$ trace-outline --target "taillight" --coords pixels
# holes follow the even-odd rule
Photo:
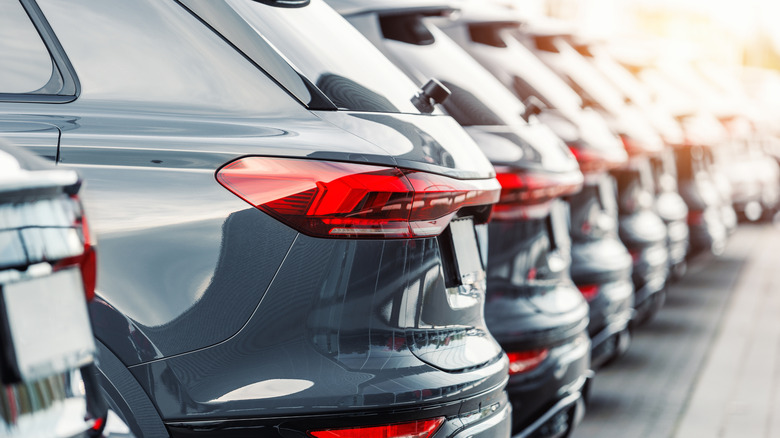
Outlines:
[[[76,228],[81,238],[83,245],[83,252],[79,255],[62,259],[56,262],[53,268],[57,270],[78,265],[81,273],[85,296],[87,301],[93,300],[95,295],[96,283],[97,267],[95,243],[87,222],[81,203],[77,195],[71,195],[69,200],[71,201],[73,222],[72,226]]]
[[[569,149],[574,155],[578,162],[580,169],[583,174],[591,174],[605,172],[623,165],[626,161],[626,157],[623,152],[617,153],[613,156],[593,149],[573,147],[570,146]]]
[[[486,206],[488,213],[474,219],[478,222],[486,221],[489,215],[489,206],[498,200],[500,187],[496,179],[462,180],[411,170],[362,164],[273,157],[245,157],[227,164],[217,172],[217,180],[226,188],[252,205],[301,232],[318,237],[363,238],[403,238],[435,236],[442,232],[459,209],[471,206]]]
[[[629,253],[631,256],[633,263],[637,263],[640,259],[642,254],[642,251],[638,249],[629,249]]]
[[[509,360],[509,375],[514,375],[530,371],[538,367],[549,355],[549,349],[545,348],[541,349],[537,349],[520,352],[506,352]]]
[[[91,301],[95,297],[97,270],[97,260],[96,251],[86,217],[82,215],[80,219],[81,226],[84,239],[84,253],[80,265],[85,294],[87,301]]]
[[[339,429],[334,429],[314,431],[308,431],[309,435],[318,438],[428,438],[434,434],[444,421],[443,417],[421,420],[411,422],[377,426]]]
[[[620,138],[627,153],[632,156],[644,154],[646,151],[638,141],[632,137],[624,134],[620,134]]]
[[[584,298],[589,302],[597,297],[600,290],[599,285],[595,284],[591,284],[589,285],[579,285],[577,286]]]
[[[558,174],[519,170],[501,166],[496,166],[497,173],[496,177],[501,185],[501,194],[498,204],[494,206],[493,215],[493,220],[511,220],[527,218],[533,214],[526,207],[545,203],[559,197],[580,192],[583,182],[583,175],[579,172],[570,172]]]
[[[692,210],[688,211],[687,222],[690,227],[691,225],[696,226],[703,224],[704,220],[704,212],[700,210]]]

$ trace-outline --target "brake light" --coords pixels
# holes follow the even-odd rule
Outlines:
[[[629,249],[629,254],[631,255],[633,263],[635,264],[640,260],[642,253],[642,251],[638,249]]]
[[[436,236],[444,230],[459,209],[471,206],[484,206],[485,214],[474,218],[477,223],[487,221],[491,205],[498,200],[500,187],[496,179],[462,180],[411,170],[362,164],[273,157],[245,157],[232,162],[221,168],[216,175],[218,182],[233,193],[259,209],[303,233],[317,237],[362,238],[403,238]]]
[[[689,226],[695,226],[703,224],[704,220],[704,212],[700,210],[689,210],[687,218],[687,222]]]
[[[588,148],[580,148],[570,146],[569,148],[579,163],[580,169],[583,174],[591,174],[605,172],[621,166],[627,161],[627,157],[621,152],[612,156],[596,150]]]
[[[79,255],[65,258],[60,260],[54,265],[53,270],[58,270],[76,265],[80,268],[86,301],[92,301],[95,295],[97,268],[95,244],[79,198],[75,194],[69,197],[73,207],[74,219],[73,226],[79,231],[83,244],[83,252]]]
[[[493,220],[511,220],[522,219],[534,216],[531,210],[526,207],[546,203],[558,197],[576,193],[582,189],[583,177],[580,172],[570,172],[559,174],[536,172],[514,169],[497,165],[496,169],[497,173],[496,177],[501,185],[501,193],[499,201],[493,211]]]
[[[538,349],[520,352],[508,352],[507,355],[509,359],[509,375],[514,375],[530,371],[538,367],[549,355],[549,349],[545,348],[541,349]]]
[[[427,438],[433,435],[438,429],[444,421],[443,416],[438,418],[422,420],[412,422],[386,425],[354,428],[321,430],[319,431],[309,431],[309,435],[318,438]]]
[[[597,297],[600,290],[599,285],[595,284],[589,285],[579,285],[577,286],[580,291],[585,299],[589,302]]]
[[[97,270],[96,251],[90,232],[86,218],[83,215],[80,220],[82,227],[82,231],[84,238],[84,252],[80,264],[80,268],[87,301],[92,301],[95,295]]]

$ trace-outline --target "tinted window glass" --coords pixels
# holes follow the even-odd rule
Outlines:
[[[307,6],[299,8],[280,8],[272,7],[250,0],[228,0],[224,2],[231,7],[281,54],[289,64],[314,84],[339,108],[360,111],[419,113],[410,100],[417,91],[417,87],[356,30],[333,10],[320,1],[313,1]],[[210,23],[212,19],[201,5],[210,3],[215,0],[181,0],[184,4],[196,11],[200,17]],[[256,60],[262,67],[264,60]]]
[[[409,28],[425,27],[432,39],[425,44],[407,43],[402,40],[395,40],[385,46],[400,63],[410,66],[407,71],[417,72],[420,77],[434,77],[440,80],[453,94],[442,104],[448,113],[463,126],[490,125],[509,125],[521,123],[520,115],[524,110],[522,103],[505,88],[496,78],[444,33],[430,23],[421,14],[410,14],[405,22]],[[381,28],[384,35],[395,34],[389,29]],[[379,24],[390,25],[391,21],[383,21]]]
[[[16,1],[5,0],[0,3],[0,61],[0,93],[20,94],[25,93],[56,93],[61,87],[58,74],[53,68],[53,63],[50,55],[39,34],[21,4]]]
[[[208,24],[271,76],[283,86],[301,102],[311,108],[316,109],[332,109],[332,104],[319,94],[308,81],[300,73],[296,71],[268,44],[266,40],[258,35],[255,29],[240,16],[228,5],[222,2],[214,1],[186,1],[182,2],[195,14],[208,19]]]

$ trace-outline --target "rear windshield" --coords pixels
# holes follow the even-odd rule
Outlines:
[[[354,28],[332,9],[319,0],[313,0],[308,6],[297,8],[283,8],[266,5],[252,0],[179,0],[187,7],[226,38],[296,96],[304,91],[305,87],[288,76],[292,68],[303,76],[340,109],[358,111],[420,113],[410,100],[417,91],[417,87]],[[254,40],[240,40],[226,19],[228,13],[237,15],[256,32]],[[276,57],[256,51],[255,44],[267,45],[277,52]],[[279,59],[283,59],[291,69],[280,64]]]
[[[521,74],[523,78],[517,77],[516,90],[521,98],[525,99],[530,95],[534,95],[542,100],[550,107],[562,110],[579,109],[581,105],[581,99],[574,91],[535,55],[518,40],[517,31],[506,30],[508,35],[504,36],[507,47],[511,49],[512,56],[516,59],[513,63],[513,67]]]
[[[386,46],[401,63],[410,67],[406,71],[416,71],[424,77],[434,77],[440,80],[453,94],[442,103],[449,115],[464,126],[508,125],[516,122],[524,110],[522,103],[516,98],[493,76],[445,34],[426,20],[425,15],[413,13],[380,18],[380,23],[384,37],[394,41]]]
[[[562,38],[558,38],[553,41],[560,54],[559,56],[564,57],[564,61],[567,75],[572,81],[573,88],[577,89],[591,100],[613,114],[619,114],[623,106],[624,99],[616,89],[581,55],[567,42]]]

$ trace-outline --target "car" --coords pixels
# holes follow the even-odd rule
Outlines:
[[[558,198],[580,191],[583,179],[575,157],[558,137],[489,73],[429,20],[452,11],[448,2],[418,2],[388,3],[330,1],[340,12],[419,85],[431,78],[439,80],[452,94],[442,105],[445,111],[465,127],[495,167],[503,191],[489,224],[485,316],[488,328],[507,353],[510,361],[507,391],[513,407],[512,433],[521,436],[553,436],[572,432],[582,417],[591,375],[589,357],[590,343],[587,335],[588,305],[569,275],[570,247],[567,206]]]
[[[13,29],[26,55],[37,55],[39,63],[9,63],[24,73],[0,89],[0,130],[11,131],[29,150],[54,159],[60,167],[77,170],[89,183],[90,224],[101,244],[96,298],[90,306],[100,362],[97,370],[108,403],[136,436],[325,436],[508,437],[512,412],[506,396],[508,359],[488,330],[483,315],[485,281],[480,241],[501,188],[489,161],[455,121],[434,108],[436,99],[412,83],[322,1],[89,1],[79,4],[24,0],[22,15],[12,20],[2,15],[0,28]]]
[[[570,271],[573,280],[589,304],[589,322],[588,331],[592,341],[591,366],[595,368],[607,363],[626,351],[630,343],[629,322],[633,314],[633,286],[631,280],[631,257],[617,234],[617,207],[612,178],[606,173],[609,169],[626,164],[627,155],[620,141],[610,130],[603,118],[590,108],[583,108],[580,97],[524,46],[517,39],[514,32],[522,23],[522,19],[505,10],[481,8],[477,11],[465,7],[454,20],[441,20],[436,23],[517,96],[525,101],[539,101],[540,113],[536,116],[564,140],[577,159],[584,176],[584,186],[580,192],[565,197],[569,209],[572,259]]]
[[[653,187],[654,204],[653,209],[663,221],[667,229],[667,243],[669,272],[676,278],[680,278],[687,268],[687,256],[689,233],[686,222],[687,208],[677,189],[673,147],[684,144],[685,136],[681,126],[668,110],[653,100],[647,87],[616,61],[603,45],[577,36],[572,43],[573,47],[599,71],[621,94],[625,100],[638,108],[642,114],[663,139],[664,145],[663,150],[649,157],[653,177],[652,184],[648,181],[647,185]]]
[[[687,270],[687,258],[690,245],[690,233],[687,222],[688,216],[688,208],[679,192],[679,187],[677,175],[677,168],[674,147],[667,147],[660,155],[650,158],[650,163],[652,170],[656,202],[656,211],[663,220],[667,227],[667,242],[670,278],[676,280],[681,279]]]
[[[723,220],[723,205],[720,193],[713,179],[706,156],[706,146],[689,145],[675,148],[675,160],[677,167],[678,183],[681,195],[685,201],[689,211],[687,220],[690,232],[691,255],[697,255],[704,252],[718,255],[723,253],[728,239],[728,229]]]
[[[685,133],[685,142],[674,147],[679,192],[689,210],[688,220],[691,257],[706,252],[723,253],[729,235],[736,229],[737,215],[732,205],[730,184],[727,178],[713,164],[713,155],[710,148],[721,148],[725,144],[727,135],[724,127],[712,114],[700,110],[688,93],[661,74],[656,68],[640,63],[635,62],[627,66],[631,72],[651,89],[656,101],[668,109],[680,123]]]
[[[626,103],[623,97],[571,44],[572,35],[544,24],[535,27],[530,25],[522,30],[524,43],[579,93],[587,106],[594,107],[608,120],[614,132],[619,135],[630,158],[628,164],[612,171],[617,183],[619,218],[619,235],[633,257],[634,307],[636,311],[632,323],[639,324],[646,321],[655,314],[664,301],[666,280],[668,276],[667,230],[661,218],[653,211],[652,178],[642,178],[639,173],[643,169],[648,169],[650,156],[663,152],[663,141],[637,108]]]
[[[95,348],[86,302],[94,295],[95,273],[95,249],[79,197],[81,182],[75,171],[60,169],[29,152],[21,150],[2,139],[0,143],[0,268],[0,376],[3,391],[0,397],[0,425],[3,437],[72,437],[87,433],[94,427],[100,427],[107,410],[92,373]]]

